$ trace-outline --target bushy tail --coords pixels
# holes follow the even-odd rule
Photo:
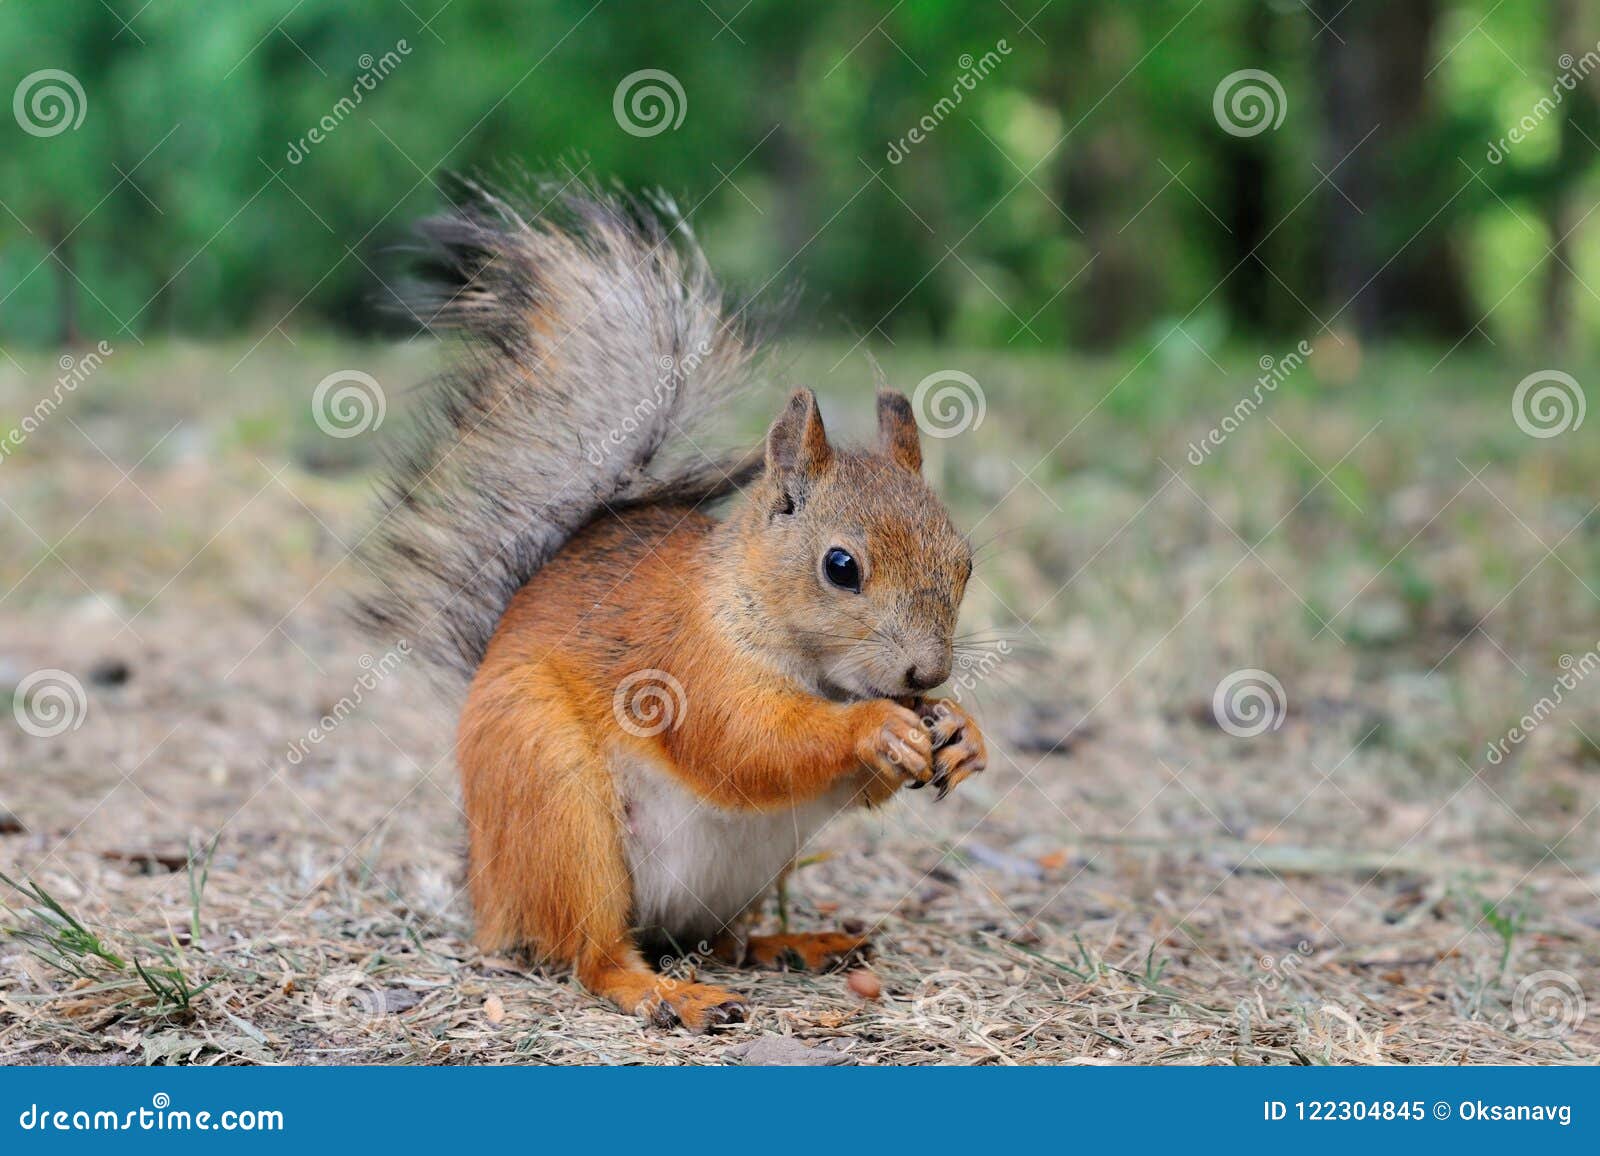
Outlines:
[[[750,376],[753,352],[724,310],[722,295],[693,239],[666,202],[650,206],[570,185],[561,190],[537,189],[538,203],[513,201],[475,187],[467,204],[421,225],[437,276],[414,305],[417,316],[464,336],[458,363],[433,388],[416,443],[395,459],[384,485],[382,518],[361,551],[377,582],[358,605],[358,618],[388,638],[400,638],[450,678],[470,679],[511,596],[585,524],[605,509],[651,502],[701,502],[728,492],[759,469],[758,457],[709,459],[689,440],[689,432]]]

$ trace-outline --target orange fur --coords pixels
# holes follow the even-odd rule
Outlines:
[[[840,932],[752,935],[741,939],[735,936],[724,937],[716,946],[718,957],[734,964],[784,970],[826,971],[866,961],[872,955],[868,937]]]
[[[707,455],[690,431],[720,414],[731,397],[756,380],[760,348],[747,339],[690,234],[668,204],[629,201],[565,179],[540,183],[531,199],[476,187],[463,203],[422,226],[433,284],[421,298],[430,321],[464,337],[463,355],[427,396],[414,444],[397,456],[384,486],[384,515],[362,556],[380,582],[358,601],[358,615],[381,636],[405,639],[446,680],[470,680],[456,738],[470,838],[469,886],[485,950],[525,949],[571,966],[592,992],[650,1020],[701,1029],[742,1017],[742,1000],[716,987],[658,976],[646,963],[646,948],[699,957],[760,900],[838,809],[883,803],[904,784],[944,792],[984,766],[983,738],[965,712],[921,697],[952,673],[957,612],[972,569],[971,548],[922,476],[919,433],[911,402],[887,389],[877,395],[878,445],[868,450],[831,445],[814,394],[795,390],[756,451]],[[758,937],[745,945],[754,961],[817,964],[857,948],[825,936]],[[659,727],[637,714],[625,691],[658,681],[672,699]],[[739,491],[744,499],[720,522],[697,509]]]
[[[658,768],[707,808],[734,813],[783,812],[845,788],[854,805],[880,804],[904,784],[937,783],[944,791],[983,765],[982,737],[964,710],[918,698],[830,700],[795,684],[762,652],[772,633],[762,625],[751,635],[741,593],[755,573],[783,569],[784,559],[767,556],[738,522],[718,522],[685,508],[649,506],[589,524],[517,593],[500,622],[469,690],[459,727],[458,748],[470,834],[470,888],[484,950],[530,949],[546,959],[569,964],[592,992],[655,1023],[676,1022],[695,1030],[744,1017],[743,1000],[718,988],[659,977],[646,964],[629,930],[635,907],[627,846],[630,818],[618,768],[642,763]],[[618,725],[614,693],[631,672],[663,671],[683,687],[683,714],[658,734],[637,735]],[[830,934],[753,937],[743,942],[745,959],[760,965],[823,968],[864,953],[864,939]],[[817,453],[816,437],[807,432],[801,450]]]

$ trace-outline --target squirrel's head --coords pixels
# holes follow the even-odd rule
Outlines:
[[[829,443],[813,392],[798,389],[767,433],[764,474],[748,491],[751,501],[737,577],[741,616],[764,627],[753,635],[790,675],[818,694],[838,700],[904,696],[932,689],[950,676],[957,612],[971,571],[971,551],[965,538],[956,531],[941,501],[922,478],[919,434],[909,401],[900,393],[884,390],[877,397],[878,445],[871,451],[840,450]]]

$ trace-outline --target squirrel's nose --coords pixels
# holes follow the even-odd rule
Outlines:
[[[949,674],[948,666],[941,663],[938,667],[913,665],[906,670],[905,679],[907,686],[916,691],[930,690],[945,681]]]

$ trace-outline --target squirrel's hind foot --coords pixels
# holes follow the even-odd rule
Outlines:
[[[873,949],[868,937],[840,932],[820,932],[748,936],[742,943],[719,945],[718,956],[738,965],[780,970],[831,971],[864,963],[872,957]]]

